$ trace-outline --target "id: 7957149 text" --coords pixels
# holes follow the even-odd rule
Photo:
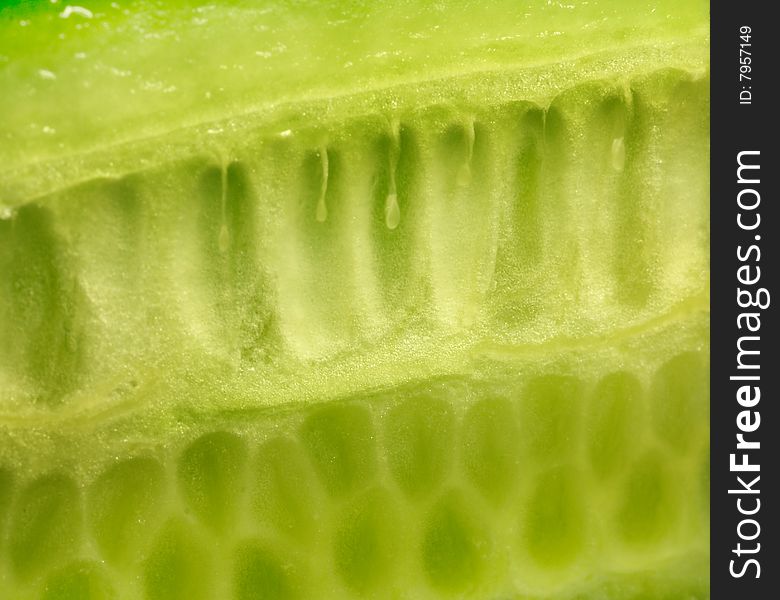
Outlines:
[[[739,103],[743,105],[750,105],[752,101],[752,45],[751,41],[752,27],[745,25],[739,27],[739,67],[738,78],[740,86],[739,95]]]

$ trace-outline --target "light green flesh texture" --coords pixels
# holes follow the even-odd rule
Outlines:
[[[698,2],[447,3],[229,3],[214,9],[195,1],[153,6],[146,2],[84,4],[91,16],[46,1],[0,11],[0,599],[270,599],[409,598],[672,600],[709,598],[709,284],[707,4]]]

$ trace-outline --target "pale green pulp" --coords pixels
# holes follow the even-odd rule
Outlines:
[[[282,3],[29,3],[0,11],[0,430],[0,598],[524,598],[707,598],[708,588],[708,451],[709,124],[706,4],[617,2]]]

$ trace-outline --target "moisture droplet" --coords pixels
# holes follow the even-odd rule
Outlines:
[[[624,168],[626,153],[624,141],[623,137],[613,138],[611,150],[611,158],[612,166],[615,171],[622,172]]]
[[[80,6],[74,6],[68,5],[59,15],[60,18],[66,19],[75,14],[85,18],[89,19],[93,18],[93,13],[88,9],[84,7]]]
[[[391,148],[389,154],[389,183],[385,206],[385,223],[388,229],[393,230],[400,224],[400,210],[397,199],[396,184],[396,173],[400,151],[400,123],[397,118],[393,118],[390,123],[391,133]]]
[[[473,158],[475,135],[474,123],[473,119],[469,119],[465,126],[465,131],[467,138],[467,155],[465,160],[459,169],[456,178],[456,182],[458,186],[463,187],[468,186],[471,182],[472,177],[471,170],[471,163]]]
[[[219,249],[222,253],[226,252],[229,246],[229,232],[226,224],[224,222],[221,226],[218,239],[218,245]]]
[[[321,196],[317,204],[316,210],[316,214],[315,216],[317,221],[321,223],[327,221],[327,207],[325,203],[324,196]]]
[[[320,155],[322,174],[320,194],[318,199],[315,216],[317,221],[322,223],[327,219],[328,213],[325,199],[327,192],[329,173],[329,162],[327,148],[322,148],[319,153]]]
[[[385,210],[385,222],[388,229],[393,230],[400,224],[400,209],[397,200],[397,193],[391,193],[387,195]]]

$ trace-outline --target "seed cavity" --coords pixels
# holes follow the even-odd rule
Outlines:
[[[272,525],[278,532],[295,540],[304,542],[310,540],[314,533],[318,519],[319,498],[316,487],[315,475],[302,447],[295,441],[286,437],[278,437],[267,442],[260,448],[254,466],[254,486],[252,492],[252,504],[259,523]]]
[[[622,504],[616,516],[617,531],[626,545],[637,547],[650,546],[658,543],[670,532],[677,517],[678,504],[673,495],[674,486],[672,477],[664,457],[657,452],[649,451],[633,465],[632,472],[626,483]]]
[[[466,144],[467,148],[466,159],[459,169],[457,175],[456,182],[459,187],[465,187],[471,184],[472,178],[471,165],[473,157],[475,139],[474,118],[468,119],[464,128],[466,136]]]
[[[624,139],[622,136],[613,138],[611,150],[611,164],[613,169],[617,172],[621,172],[624,170],[626,154]]]
[[[533,378],[525,388],[521,405],[521,426],[520,437],[526,451],[541,463],[558,461],[572,454],[577,445],[582,411],[582,382],[578,377],[548,374]]]
[[[418,497],[436,489],[447,473],[452,455],[451,449],[454,426],[454,417],[449,403],[439,399],[412,396],[393,408],[388,414],[385,420],[388,453],[387,460],[392,474],[401,489],[410,497]]]
[[[220,170],[220,194],[221,220],[222,222],[218,236],[218,246],[220,253],[224,253],[229,249],[230,238],[226,220],[227,198],[227,190],[228,186],[227,175],[227,168],[223,161]]]
[[[224,530],[233,524],[237,512],[242,490],[245,486],[244,474],[247,464],[247,450],[243,441],[234,434],[226,432],[215,432],[203,435],[186,448],[178,463],[178,471],[181,493],[195,514],[207,525],[217,530]]]
[[[11,505],[12,494],[15,483],[15,479],[14,474],[10,468],[0,466],[0,530],[4,530],[5,521],[7,517],[8,511]]]
[[[469,509],[468,505],[459,494],[452,492],[445,496],[434,507],[429,516],[422,543],[422,561],[425,574],[430,584],[435,588],[449,592],[461,592],[478,581],[486,565],[486,552],[489,547],[489,542],[484,525]]]
[[[384,587],[393,579],[394,563],[398,556],[396,540],[399,530],[399,523],[394,516],[395,512],[391,495],[381,489],[376,489],[368,493],[347,509],[341,517],[341,523],[335,536],[333,553],[337,573],[348,588],[364,596]]]
[[[302,441],[317,472],[328,491],[335,497],[362,487],[373,479],[376,474],[375,432],[370,411],[356,405],[335,405],[322,408],[311,414],[303,424],[301,432]]]
[[[171,519],[163,528],[142,565],[144,594],[148,600],[205,600],[212,597],[212,575],[214,571],[207,548],[197,535],[190,524],[178,519]]]
[[[90,561],[77,561],[55,572],[47,578],[41,600],[64,600],[68,599],[91,600],[114,600],[117,595],[111,585],[107,575],[98,564]]]
[[[218,239],[218,246],[221,253],[225,253],[229,248],[230,240],[229,232],[227,226],[227,224],[223,223],[220,228]]]
[[[619,98],[613,100],[609,103],[612,122],[612,141],[610,153],[610,161],[612,169],[616,172],[621,173],[625,169],[626,153],[625,140],[627,121],[632,101],[631,90],[626,86],[621,92]]]
[[[566,567],[575,560],[582,550],[586,539],[585,530],[586,511],[582,505],[583,494],[574,470],[566,467],[556,467],[540,476],[536,489],[532,496],[526,517],[525,530],[525,542],[532,557],[539,567],[553,569]]]
[[[385,209],[385,222],[388,229],[393,230],[397,228],[400,222],[400,210],[397,199],[397,195],[394,191],[388,194]]]
[[[104,556],[113,562],[131,559],[155,527],[160,514],[165,475],[162,467],[155,459],[138,457],[125,460],[112,465],[94,482],[88,492],[88,513],[92,532]]]
[[[45,475],[32,482],[22,491],[17,502],[10,529],[9,557],[15,573],[18,577],[25,579],[43,571],[63,558],[72,555],[78,546],[82,515],[80,494],[75,481],[66,475],[57,473]]]
[[[259,540],[253,539],[241,545],[237,552],[234,570],[234,597],[238,600],[290,600],[299,596],[296,590],[298,579],[294,570],[287,561],[278,556]]]
[[[1,370],[18,374],[29,382],[31,393],[38,404],[52,406],[60,404],[77,383],[84,359],[83,346],[86,334],[84,323],[89,312],[89,303],[83,292],[79,278],[74,275],[65,244],[57,232],[56,217],[52,211],[36,203],[31,203],[18,209],[12,220],[0,219],[0,303],[2,314],[0,325]]]
[[[707,358],[700,352],[686,352],[671,358],[654,374],[650,388],[653,425],[657,436],[671,447],[681,452],[687,451],[702,433],[700,423],[706,423],[709,400],[709,384]]]
[[[593,472],[600,481],[609,479],[626,466],[633,457],[633,452],[641,435],[641,426],[645,421],[641,409],[643,401],[643,391],[639,380],[633,375],[623,370],[609,374],[600,380],[592,393],[586,414],[586,420],[588,455]]]
[[[400,208],[398,204],[396,181],[396,174],[400,150],[400,124],[397,119],[393,119],[391,123],[391,141],[389,155],[389,173],[388,192],[385,205],[385,222],[388,229],[393,230],[397,228],[400,222]]]
[[[517,421],[511,402],[502,398],[486,398],[479,401],[468,410],[463,423],[462,444],[463,467],[470,480],[485,497],[495,504],[499,504],[507,498],[518,482],[517,472],[518,468],[517,454],[518,442],[520,435]]]
[[[327,191],[329,174],[329,161],[327,148],[322,147],[319,151],[322,173],[320,192],[316,209],[316,213],[315,217],[318,222],[322,223],[326,221],[328,216],[328,212],[325,199]]]

